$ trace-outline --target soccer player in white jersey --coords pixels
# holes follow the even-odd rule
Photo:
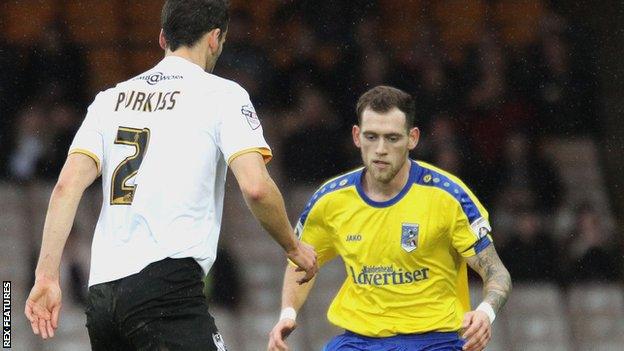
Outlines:
[[[165,51],[165,58],[152,69],[97,95],[76,135],[50,200],[34,285],[26,303],[25,311],[34,333],[45,339],[53,337],[58,324],[61,302],[59,269],[62,252],[84,190],[98,177],[102,177],[103,203],[93,240],[87,311],[87,325],[93,350],[225,350],[225,345],[215,326],[202,291],[202,279],[214,262],[220,229],[226,172],[230,167],[253,214],[306,275],[300,283],[310,280],[317,270],[315,250],[296,239],[287,218],[281,194],[267,172],[265,164],[271,157],[271,151],[264,139],[261,125],[247,92],[236,83],[211,74],[224,44],[229,19],[227,0],[167,0],[163,8],[160,44]]]

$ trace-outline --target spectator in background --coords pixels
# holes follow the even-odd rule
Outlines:
[[[515,281],[520,282],[551,282],[556,280],[560,276],[557,266],[557,262],[558,252],[552,239],[544,230],[543,219],[535,209],[521,209],[515,215],[515,222],[514,229],[501,251],[501,258],[508,268]]]
[[[53,133],[49,146],[46,150],[45,161],[41,166],[42,175],[51,179],[55,179],[59,173],[65,161],[70,146],[80,121],[77,113],[74,107],[66,103],[61,102],[54,105],[47,113],[46,121],[47,127],[52,129]]]
[[[597,111],[595,94],[596,90],[595,83],[596,79],[590,71],[591,63],[587,60],[583,61],[586,55],[581,48],[574,48],[566,38],[566,32],[572,27],[560,16],[551,13],[543,18],[542,34],[539,42],[534,50],[535,57],[531,58],[534,67],[533,102],[537,106],[541,133],[549,135],[572,135],[585,134],[596,131],[598,125],[596,115]]]
[[[356,88],[353,94],[355,99],[360,90],[364,90],[377,85],[388,84],[388,80],[392,69],[390,65],[391,58],[389,54],[390,50],[386,42],[382,41],[383,35],[382,29],[378,16],[367,16],[356,25],[354,29],[355,36],[354,41],[354,63],[357,68],[351,84]]]
[[[484,177],[474,166],[481,163],[471,148],[464,135],[460,133],[457,127],[457,123],[450,113],[446,112],[442,112],[435,115],[430,125],[430,132],[425,134],[421,143],[421,151],[418,151],[423,157],[417,157],[428,161],[435,165],[452,173],[464,180],[469,186],[474,187],[478,196],[483,197],[482,194],[488,194],[483,189],[488,177]],[[490,201],[485,196],[483,202],[487,204]],[[423,131],[428,127],[418,127]]]
[[[419,75],[418,85],[416,89],[416,98],[418,102],[418,108],[422,121],[423,128],[429,126],[432,116],[444,110],[454,109],[456,107],[453,96],[458,92],[454,91],[453,82],[451,82],[440,60],[432,55],[426,55],[422,60],[419,67]]]
[[[389,58],[381,51],[375,50],[363,52],[363,61],[361,64],[361,69],[359,73],[360,83],[355,85],[368,89],[375,86],[384,84],[387,82],[389,74],[390,66]]]
[[[302,20],[311,26],[318,37],[325,38],[331,38],[343,42],[349,40],[349,30],[353,23],[353,19],[361,18],[368,13],[378,13],[379,11],[375,1],[365,0],[351,0],[349,1],[300,1],[294,2],[298,12],[301,13]]]
[[[400,48],[395,54],[393,67],[397,67],[391,72],[391,82],[414,92],[417,103],[417,111],[419,118],[419,125],[423,128],[428,128],[434,115],[442,111],[455,110],[457,106],[455,97],[458,93],[456,83],[449,75],[449,70],[437,44],[432,25],[426,21],[418,24],[417,34],[412,47]]]
[[[18,181],[23,182],[29,181],[38,175],[38,166],[40,161],[43,157],[47,145],[45,132],[49,130],[45,127],[45,111],[44,106],[38,105],[31,105],[19,114],[17,118],[17,131],[15,139],[15,146],[9,157],[9,173],[10,177]]]
[[[565,246],[566,250],[565,266],[568,267],[567,278],[570,283],[586,281],[613,281],[620,278],[622,274],[621,255],[621,248],[619,244],[614,244],[613,238],[611,233],[605,231],[599,212],[590,203],[583,203],[577,208],[576,215],[577,221],[575,230],[570,236]]]
[[[317,89],[310,88],[301,90],[299,97],[298,105],[284,117],[283,130],[285,147],[281,148],[285,175],[290,182],[305,183],[313,184],[328,178],[335,169],[343,169],[345,164],[341,144],[344,139],[336,128],[339,122],[335,112],[331,110],[324,95]]]
[[[46,94],[54,95],[53,99],[65,101],[70,103],[77,107],[82,108],[86,102],[87,85],[86,66],[83,50],[71,41],[66,27],[62,21],[58,20],[51,23],[41,31],[42,36],[37,45],[32,48],[26,69],[27,80],[31,86],[26,87],[29,91],[37,95]]]
[[[503,50],[494,33],[486,33],[482,38],[477,48],[474,59],[477,70],[475,72],[477,76],[475,83],[467,93],[467,100],[466,105],[475,109],[487,109],[491,106],[499,104],[503,101],[507,93],[507,84],[506,77],[507,63]]]
[[[312,80],[317,70],[314,64],[315,60],[314,55],[318,45],[313,29],[302,21],[301,15],[296,12],[293,6],[290,2],[281,6],[274,16],[273,23],[275,30],[269,33],[268,41],[280,44],[273,47],[269,54],[272,64],[271,81],[269,85],[277,88],[271,90],[271,103],[282,108],[292,108],[297,101],[298,93],[303,88],[312,86]]]
[[[561,181],[555,168],[549,160],[543,156],[535,141],[531,141],[525,133],[516,131],[508,137],[504,146],[502,158],[496,163],[497,167],[493,169],[497,174],[497,184],[491,189],[496,189],[501,194],[499,199],[513,204],[528,207],[535,207],[546,214],[550,214],[558,207],[563,191]]]
[[[383,40],[382,29],[379,16],[369,15],[354,23],[353,34],[354,38],[355,52],[357,52],[357,62],[361,62],[365,52],[380,51],[387,52],[388,49]]]
[[[473,83],[467,86],[464,108],[466,112],[464,128],[468,131],[473,147],[482,159],[493,166],[502,149],[509,132],[525,127],[530,124],[532,117],[529,107],[521,101],[517,101],[515,97],[510,92],[507,76],[508,68],[508,59],[497,35],[492,32],[486,32],[472,56],[471,63],[467,64],[471,68],[466,71],[466,77],[472,77]]]
[[[23,92],[20,84],[24,84],[25,80],[21,78],[22,73],[18,58],[22,55],[17,48],[7,43],[2,36],[3,33],[0,30],[0,68],[0,101],[0,177],[4,175],[9,170],[4,167],[8,164],[8,157],[10,145],[14,136],[12,132],[15,130],[14,122],[15,114],[21,103]]]
[[[356,101],[362,91],[366,86],[370,85],[369,80],[379,80],[375,75],[379,76],[379,73],[371,72],[373,77],[362,78],[363,71],[371,71],[371,66],[380,65],[381,63],[384,76],[388,71],[388,67],[384,67],[383,60],[387,60],[389,51],[387,44],[383,39],[382,25],[378,13],[374,14],[371,13],[360,18],[354,22],[350,31],[352,38],[344,44],[341,49],[344,62],[340,65],[343,77],[338,77],[342,91],[340,91],[335,95],[337,99],[341,99],[338,106],[338,111],[342,117],[343,125],[351,128],[353,120],[353,101]],[[369,56],[373,56],[376,61],[366,67],[364,63],[369,59]],[[326,88],[329,90],[336,90],[337,86],[331,84]],[[378,54],[385,57],[379,60]],[[386,84],[389,82],[382,82]]]
[[[356,62],[353,53],[349,52],[350,43],[344,44],[348,47],[342,47],[340,43],[332,42],[323,42],[318,48],[316,52],[314,65],[316,69],[315,77],[314,81],[315,85],[328,94],[328,102],[330,106],[339,116],[339,127],[348,132],[352,125],[353,120],[352,101],[356,98],[352,95],[354,92],[353,78],[358,75]]]
[[[220,59],[220,65],[215,69],[216,74],[235,81],[246,88],[259,108],[266,104],[271,97],[266,88],[271,70],[266,69],[269,65],[269,60],[264,49],[264,47],[248,40],[254,30],[253,25],[255,20],[247,11],[239,10],[233,12],[231,16],[231,24],[229,28],[227,36],[228,44],[224,49]]]
[[[36,177],[53,178],[57,176],[64,163],[70,145],[78,123],[77,113],[72,107],[62,102],[50,102],[43,98],[35,103],[26,107],[18,116],[18,132],[15,138],[15,147],[9,157],[9,175],[14,179],[20,181],[30,181]]]

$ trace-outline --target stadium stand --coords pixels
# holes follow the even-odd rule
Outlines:
[[[542,284],[537,286],[527,285],[515,285],[515,290],[506,307],[506,311],[509,317],[508,328],[511,332],[510,339],[510,345],[516,350],[570,350],[570,332],[569,327],[565,321],[565,311],[561,294],[555,286],[548,284]]]
[[[608,351],[620,349],[624,343],[624,306],[624,297],[621,284],[586,284],[572,287],[568,293],[568,299],[567,310],[572,329],[574,339],[581,349],[592,349]]]

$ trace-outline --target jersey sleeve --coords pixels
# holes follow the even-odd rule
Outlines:
[[[263,135],[263,130],[260,121],[253,105],[250,100],[249,96],[244,89],[240,88],[234,91],[226,93],[220,103],[220,113],[217,134],[217,143],[228,164],[235,158],[240,155],[249,152],[259,152],[267,163],[272,157],[272,152]]]
[[[96,105],[98,98],[96,97],[95,101],[88,107],[87,114],[75,136],[67,154],[81,153],[92,158],[96,164],[98,169],[98,173],[101,173],[103,156],[103,133]]]
[[[337,256],[337,252],[333,238],[334,238],[331,228],[327,223],[327,219],[324,212],[322,203],[318,202],[312,205],[308,204],[299,219],[295,228],[296,236],[302,241],[314,247],[317,254],[317,260],[319,267],[330,261]]]
[[[471,257],[477,254],[486,248],[492,243],[491,230],[488,213],[473,193],[462,184],[462,189],[456,197],[451,212],[452,216],[451,221],[451,234],[452,244],[459,254],[464,257]]]

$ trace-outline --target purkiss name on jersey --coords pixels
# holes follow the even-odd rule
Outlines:
[[[120,92],[118,95],[115,111],[118,111],[121,106],[121,108],[144,112],[154,112],[164,110],[172,110],[176,104],[176,98],[180,93],[180,91],[154,92],[149,92],[133,91],[135,90],[128,92]]]
[[[349,267],[353,281],[356,285],[372,285],[376,286],[391,285],[398,285],[415,283],[420,281],[429,279],[429,268],[426,267],[412,271],[405,271],[401,268],[395,269],[393,265],[387,266],[363,266],[359,274],[356,275],[355,270],[350,265]]]

